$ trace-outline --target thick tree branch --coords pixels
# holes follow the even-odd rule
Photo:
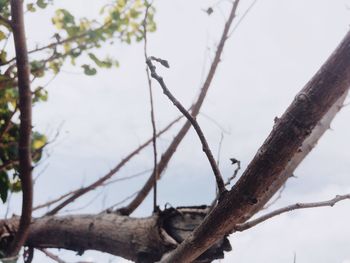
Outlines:
[[[46,214],[49,215],[53,215],[69,204],[73,202],[78,198],[92,190],[100,186],[109,179],[116,173],[132,158],[136,155],[153,141],[153,135],[152,138],[148,140],[143,144],[133,151],[123,159],[122,159],[120,163],[116,166],[109,172],[105,175],[88,186],[79,189],[73,192],[71,196],[67,199],[58,205],[53,209]],[[182,116],[180,116],[173,121],[169,124],[166,127],[156,134],[157,137],[163,134],[182,118]]]
[[[19,174],[21,181],[23,197],[22,198],[22,209],[19,228],[12,243],[10,245],[6,252],[6,256],[16,256],[24,243],[27,237],[31,220],[33,196],[32,171],[31,148],[31,131],[32,127],[31,120],[32,102],[30,86],[30,77],[25,32],[23,10],[23,2],[20,0],[11,0],[11,7],[12,25],[16,55],[16,60],[18,75],[19,103],[20,115],[19,148],[18,154],[19,158]]]
[[[96,215],[91,215],[47,216],[41,218],[33,219],[27,241],[26,246],[39,249],[52,248],[62,248],[76,251],[80,254],[87,250],[95,250],[108,253],[128,259],[138,263],[152,263],[159,260],[163,254],[175,248],[193,229],[197,225],[201,222],[208,211],[208,207],[183,207],[178,209],[171,208],[158,213],[154,213],[151,217],[143,218],[133,218],[112,213],[103,213]],[[198,263],[207,263],[219,258],[223,258],[223,251],[229,251],[231,247],[227,239],[223,238],[210,249]],[[0,220],[0,244],[6,242],[17,230],[19,222],[17,216],[7,220]]]
[[[325,201],[320,202],[304,203],[298,203],[281,208],[266,214],[253,220],[249,221],[245,223],[236,225],[234,228],[235,231],[244,231],[253,227],[267,220],[284,213],[299,209],[313,208],[320,207],[324,207],[328,206],[332,207],[338,202],[348,199],[350,199],[350,194],[346,194],[348,195],[338,195],[332,199]]]
[[[192,108],[191,115],[196,118],[207,94],[209,88],[213,79],[221,58],[225,43],[228,37],[229,31],[232,23],[235,17],[236,11],[240,0],[234,1],[234,3],[227,21],[225,24],[223,32],[219,43],[217,49],[214,59],[212,63],[205,81],[199,94],[198,98]],[[190,122],[188,120],[180,130],[171,143],[168,148],[162,156],[158,164],[158,175],[160,176],[167,166],[169,162],[176,150],[179,145],[189,130],[191,126]],[[153,186],[155,175],[153,172],[142,188],[137,196],[131,201],[129,205],[119,210],[120,214],[128,215],[132,213],[143,201],[151,190]]]
[[[185,108],[173,95],[167,87],[162,77],[156,73],[156,68],[153,64],[151,60],[155,58],[150,57],[146,61],[146,62],[151,72],[151,76],[158,81],[164,93],[169,99],[178,109],[188,120],[191,124],[196,132],[199,138],[202,145],[202,149],[206,156],[210,164],[215,177],[219,195],[223,194],[226,190],[222,176],[220,171],[215,160],[211,150],[202,130],[195,118],[193,118],[189,112]]]
[[[311,80],[299,93],[283,115],[276,123],[272,131],[247,168],[238,182],[218,204],[198,228],[174,251],[161,262],[191,262],[207,249],[217,239],[234,230],[235,225],[246,221],[264,206],[278,189],[275,183],[279,180],[283,184],[285,180],[280,179],[290,161],[297,153],[304,142],[318,123],[337,101],[343,96],[350,86],[350,31],[335,51]]]

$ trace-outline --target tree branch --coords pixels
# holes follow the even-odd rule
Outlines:
[[[153,138],[152,136],[152,138],[148,140],[143,144],[133,151],[123,159],[122,159],[120,163],[104,176],[101,178],[97,180],[88,186],[79,189],[75,191],[73,191],[72,196],[67,199],[58,205],[53,209],[46,214],[49,215],[53,215],[69,204],[73,202],[78,198],[90,191],[100,186],[109,179],[116,173],[132,158],[136,155],[143,149],[152,142]],[[162,130],[158,132],[157,137],[161,135],[169,129],[183,117],[181,115],[169,124]]]
[[[152,78],[156,79],[160,85],[164,93],[169,99],[178,109],[188,120],[191,124],[195,130],[200,140],[202,145],[202,149],[206,156],[210,164],[214,174],[219,194],[219,196],[225,192],[226,190],[222,176],[220,171],[214,158],[210,148],[204,135],[201,128],[198,123],[177,99],[173,95],[167,87],[162,77],[156,73],[156,67],[153,65],[151,60],[155,58],[151,57],[146,60],[146,62],[151,72]]]
[[[151,112],[151,121],[153,136],[152,142],[153,146],[153,159],[154,163],[153,174],[155,174],[153,187],[154,191],[153,206],[153,211],[156,212],[157,208],[157,182],[159,175],[158,176],[157,155],[157,149],[156,130],[155,117],[154,108],[153,97],[152,82],[149,71],[149,70],[146,64],[146,72],[148,84],[150,102]],[[153,5],[146,0],[145,2],[146,8],[145,14],[142,25],[143,26],[144,46],[144,55],[145,61],[146,63],[148,57],[147,50],[147,20],[149,8]]]
[[[208,211],[207,207],[184,207],[176,209],[171,208],[146,218],[133,218],[112,213],[91,214],[62,216],[46,216],[39,218],[33,219],[27,241],[26,246],[37,249],[52,248],[61,248],[76,251],[80,254],[87,250],[95,250],[112,254],[139,263],[147,263],[159,261],[162,255],[175,248],[193,229],[197,225],[202,221]],[[10,219],[4,220],[0,220],[0,238],[1,244],[10,239],[17,230],[19,222],[18,217],[13,217]],[[206,262],[202,260],[197,263],[210,262],[215,259],[222,258],[223,252],[232,249],[226,237],[217,242],[205,255]]]
[[[228,38],[228,34],[232,23],[235,17],[235,14],[240,0],[237,0],[233,5],[229,18],[225,24],[224,28],[219,44],[218,44],[216,53],[205,81],[203,85],[199,95],[195,103],[192,108],[191,115],[196,118],[207,94],[209,88],[213,79],[221,58],[225,43]],[[190,122],[188,120],[180,130],[171,143],[165,152],[162,156],[158,164],[158,172],[160,176],[164,171],[180,143],[187,133],[191,126]],[[137,196],[131,201],[129,205],[125,207],[118,210],[121,214],[126,215],[130,214],[141,204],[148,194],[152,188],[155,176],[153,172],[142,188]]]
[[[191,262],[207,249],[217,239],[234,230],[234,226],[247,220],[263,207],[278,189],[276,181],[283,184],[286,179],[282,174],[290,163],[289,162],[298,152],[301,146],[316,126],[332,107],[346,92],[350,86],[350,31],[335,51],[307,85],[301,91],[283,115],[276,123],[272,131],[237,183],[218,204],[204,220],[202,224],[174,251],[165,259],[161,263],[172,262]]]
[[[350,199],[350,194],[346,194],[348,195],[338,195],[332,199],[325,201],[321,202],[303,203],[298,203],[281,208],[266,214],[260,217],[242,224],[239,224],[234,227],[235,232],[236,231],[240,231],[241,232],[256,226],[257,225],[273,217],[280,215],[280,214],[288,212],[299,209],[305,209],[309,208],[324,207],[328,206],[332,207],[338,202],[342,201],[346,199]]]
[[[25,33],[23,9],[23,2],[20,0],[11,0],[11,8],[12,26],[14,38],[18,76],[19,99],[20,119],[19,144],[19,149],[18,153],[19,159],[19,174],[21,181],[23,197],[22,198],[22,209],[19,228],[14,240],[10,245],[6,252],[7,256],[16,256],[24,243],[27,237],[31,220],[33,196],[32,171],[31,148],[31,131],[32,127],[31,120],[31,112],[32,102],[30,86],[30,76]]]
[[[55,49],[57,46],[62,45],[66,43],[72,42],[81,38],[83,38],[87,36],[92,33],[102,29],[110,24],[110,22],[105,24],[95,29],[89,30],[83,33],[76,35],[64,39],[58,40],[55,42],[48,44],[44,46],[33,49],[29,51],[28,50],[28,54],[31,54],[49,49]],[[14,57],[2,63],[1,66],[9,64],[15,61],[16,59],[16,57]]]
[[[48,249],[38,249],[42,252],[48,257],[54,261],[58,263],[67,263],[67,262],[61,259],[61,258],[47,250]]]

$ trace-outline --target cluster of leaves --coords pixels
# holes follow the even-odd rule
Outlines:
[[[57,75],[67,60],[74,66],[80,66],[86,75],[95,75],[98,68],[110,68],[118,65],[118,61],[113,57],[99,58],[95,51],[108,42],[112,44],[115,40],[129,44],[134,41],[138,42],[143,39],[143,24],[145,11],[148,7],[148,15],[146,25],[149,32],[155,31],[156,27],[154,20],[154,7],[149,7],[147,1],[135,0],[114,0],[100,10],[102,21],[84,18],[77,19],[72,13],[65,9],[57,9],[52,18],[52,23],[56,30],[55,34],[51,38],[52,42],[29,51],[30,70],[33,87],[38,78],[43,78],[48,72]],[[18,94],[16,65],[15,58],[7,53],[8,41],[12,35],[11,25],[6,21],[10,21],[10,0],[0,0],[0,55],[0,197],[5,203],[9,191],[20,191],[20,181],[18,177],[18,158],[17,154],[18,148],[19,123],[18,118]],[[33,132],[32,139],[32,147],[33,161],[38,162],[41,157],[43,148],[47,142],[46,137],[38,132]],[[42,10],[53,4],[53,0],[36,0],[26,4],[26,13],[34,13]],[[39,86],[33,90],[33,103],[47,100],[47,92],[43,87]],[[78,65],[77,59],[82,57],[87,59],[91,62]]]

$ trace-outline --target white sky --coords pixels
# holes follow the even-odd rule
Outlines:
[[[274,117],[282,114],[297,93],[313,75],[335,48],[349,28],[350,19],[349,0],[258,0],[257,4],[228,41],[223,58],[202,111],[226,129],[221,154],[221,170],[226,177],[233,173],[228,158],[234,157],[240,160],[244,169],[271,130]],[[118,43],[99,52],[110,54],[119,59],[121,68],[107,71],[100,70],[96,77],[85,77],[78,69],[67,66],[64,70],[49,86],[49,101],[34,108],[35,128],[52,135],[63,121],[60,137],[49,149],[50,157],[36,170],[37,174],[46,167],[35,186],[35,204],[41,203],[102,176],[122,158],[151,135],[148,98],[142,48],[141,44],[126,46]],[[293,262],[293,254],[297,253],[297,263],[348,263],[350,259],[350,203],[346,201],[331,208],[323,208],[295,212],[280,216],[243,233],[231,237],[233,249],[221,262],[237,262],[242,263],[265,262],[274,263]],[[217,1],[197,0],[156,1],[158,31],[149,36],[149,54],[167,59],[172,67],[168,70],[159,69],[169,87],[183,104],[188,106],[196,96],[214,52],[229,6],[224,0],[210,17],[201,11]],[[350,154],[349,125],[350,108],[346,107],[337,117],[332,126],[333,130],[327,133],[317,147],[296,172],[298,179],[291,179],[281,199],[274,207],[300,202],[329,199],[337,194],[350,193]],[[213,199],[215,186],[210,167],[202,152],[198,139],[191,130],[172,161],[159,185],[160,206],[169,203],[173,206],[207,204]],[[91,205],[74,213],[96,212],[121,200],[138,190],[148,175],[110,186],[104,192],[96,191],[66,209],[82,208],[93,199],[97,199]],[[47,43],[51,31],[49,17],[53,9],[49,9],[38,16],[27,15],[28,41],[32,47],[37,43]],[[70,9],[78,16],[97,16],[102,1],[61,0],[56,5]],[[155,84],[157,127],[163,127],[179,113],[174,109]],[[152,153],[150,149],[135,158],[118,176],[126,176],[152,167]],[[199,120],[214,152],[217,152],[221,131],[213,122],[201,115]],[[87,252],[83,258],[92,259],[96,262],[109,262],[110,256]],[[149,197],[143,205],[134,215],[145,216],[151,214],[151,201]],[[159,140],[160,151],[164,150],[177,131],[173,130]],[[238,20],[252,1],[242,0],[237,16]],[[72,262],[78,260],[73,253],[62,253],[63,258]],[[35,262],[50,262],[38,252]],[[113,262],[125,262],[115,258]]]

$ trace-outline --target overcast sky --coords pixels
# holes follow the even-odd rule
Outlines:
[[[336,47],[349,29],[350,17],[350,0],[259,0],[228,40],[222,60],[205,103],[198,119],[213,151],[217,152],[222,132],[224,136],[221,152],[221,171],[227,177],[232,174],[229,158],[234,157],[241,160],[243,170],[271,130],[274,117],[281,115],[297,93],[313,75]],[[50,156],[36,169],[35,174],[42,173],[35,185],[35,204],[39,204],[101,177],[133,149],[151,136],[149,107],[142,44],[128,46],[117,43],[98,52],[112,55],[118,59],[121,65],[119,69],[99,70],[98,76],[86,77],[79,68],[66,67],[49,85],[49,101],[35,107],[34,114],[35,128],[53,137],[57,129],[61,129],[59,137],[48,149]],[[257,262],[279,263],[292,262],[295,252],[298,263],[350,263],[350,201],[346,201],[331,208],[321,208],[282,215],[243,233],[236,234],[230,238],[234,250],[227,254],[222,262],[252,263]],[[202,10],[218,2],[202,0],[155,0],[158,30],[149,36],[149,54],[166,59],[170,62],[170,69],[159,69],[169,87],[184,105],[189,106],[196,96],[206,74],[230,7],[229,1],[221,1],[210,17]],[[346,107],[340,113],[317,147],[296,171],[297,178],[289,181],[281,199],[271,209],[298,202],[317,201],[331,198],[338,194],[350,193],[350,139],[350,108]],[[195,135],[192,130],[179,148],[159,185],[159,202],[162,208],[166,202],[173,206],[207,204],[214,198],[215,187],[212,172]],[[148,175],[112,185],[101,191],[95,191],[68,207],[66,213],[93,213],[118,202],[138,190]],[[39,15],[26,15],[29,46],[33,47],[38,43],[48,43],[52,30],[49,18],[54,9],[50,8]],[[65,7],[78,16],[96,17],[103,1],[91,0],[57,1],[57,7]],[[163,127],[177,115],[177,111],[161,92],[155,84],[155,106],[158,128]],[[143,171],[152,167],[152,153],[150,149],[140,154],[121,171],[120,177]],[[126,262],[120,259],[88,251],[82,258],[100,262]],[[176,132],[177,127],[158,140],[160,152],[164,151]],[[149,197],[136,212],[135,216],[146,216],[151,214],[151,201]],[[241,0],[236,23],[253,1]],[[64,252],[61,257],[71,262],[78,260],[73,253]],[[49,259],[37,252],[36,262],[49,262]],[[15,197],[11,202],[18,203]],[[77,211],[69,211],[84,207]]]

